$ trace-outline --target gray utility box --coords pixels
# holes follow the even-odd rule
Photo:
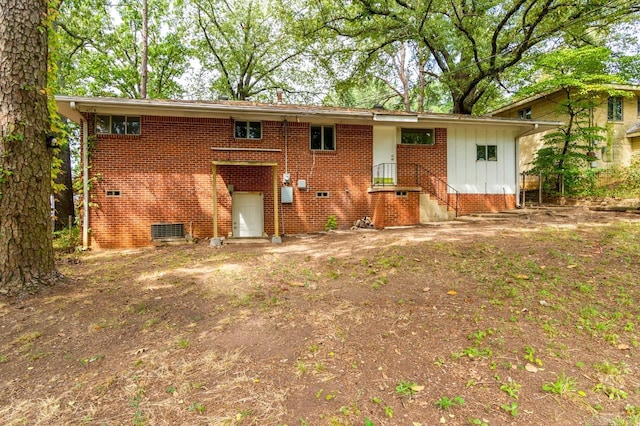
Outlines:
[[[281,203],[293,203],[293,187],[289,186],[285,186],[281,187]]]

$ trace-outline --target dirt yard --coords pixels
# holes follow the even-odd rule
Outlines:
[[[0,424],[9,425],[440,425],[640,425],[640,214],[620,212],[597,212],[580,207],[522,211],[505,217],[487,217],[418,227],[378,231],[363,230],[285,237],[282,244],[226,244],[216,250],[206,242],[132,250],[60,254],[58,268],[69,278],[68,283],[31,298],[0,300]]]

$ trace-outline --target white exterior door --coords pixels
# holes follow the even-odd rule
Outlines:
[[[264,218],[263,197],[263,193],[247,192],[233,192],[232,199],[233,237],[262,237],[264,229]]]
[[[395,127],[387,126],[373,126],[373,183],[378,184],[395,185],[396,181],[396,137],[397,131]]]

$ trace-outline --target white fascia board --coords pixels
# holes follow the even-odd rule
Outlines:
[[[400,123],[418,123],[418,115],[405,115],[383,114],[379,114],[375,113],[377,114],[373,114],[373,121],[381,122]]]
[[[292,121],[302,121],[325,122],[338,122],[371,121],[372,113],[367,111],[331,110],[316,109],[312,107],[302,108],[293,106],[243,105],[208,103],[198,103],[174,101],[143,100],[112,98],[90,98],[57,96],[56,99],[60,113],[75,121],[76,117],[69,116],[69,104],[74,104],[77,111],[90,113],[151,115],[189,117],[235,118],[263,120],[274,120],[278,121],[285,119]]]

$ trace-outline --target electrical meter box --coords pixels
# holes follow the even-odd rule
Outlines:
[[[284,186],[282,187],[281,188],[281,203],[292,203],[293,201],[293,187],[288,186]]]

